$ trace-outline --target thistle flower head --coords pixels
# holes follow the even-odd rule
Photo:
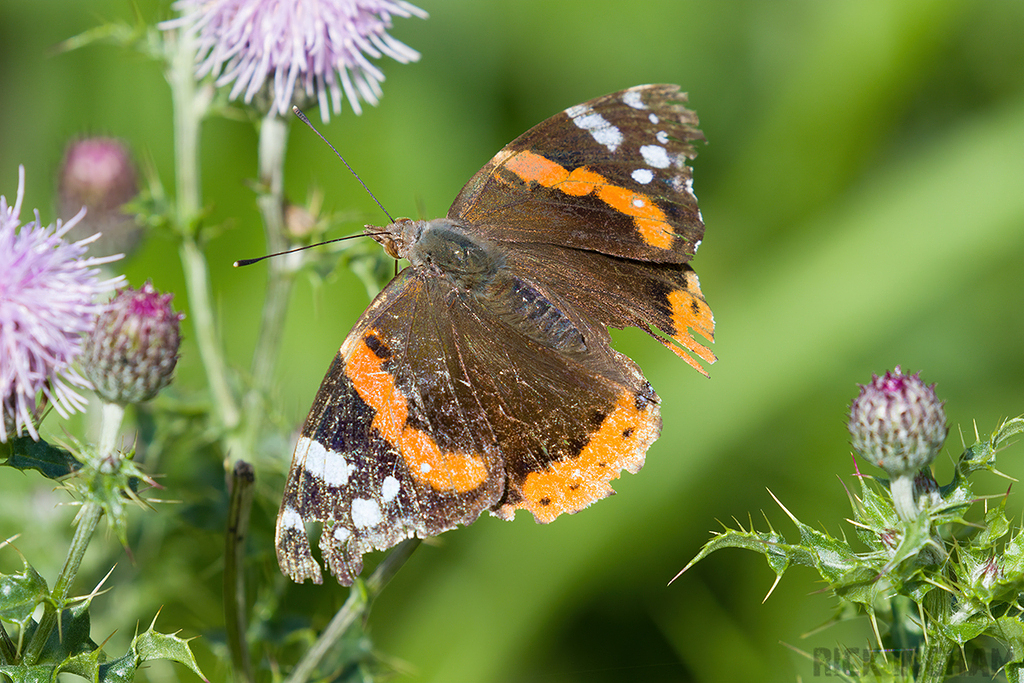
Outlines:
[[[57,222],[55,226],[43,226],[37,212],[32,222],[20,226],[20,215],[24,189],[24,167],[19,169],[19,186],[15,206],[9,206],[5,197],[0,196],[0,397],[1,401],[0,442],[25,430],[37,440],[36,422],[39,410],[49,402],[63,418],[85,406],[85,401],[72,387],[89,387],[88,382],[71,366],[81,351],[81,334],[91,330],[103,305],[97,301],[101,295],[114,289],[123,281],[123,276],[104,280],[97,266],[116,260],[120,255],[99,258],[86,256],[87,246],[96,236],[70,243],[62,239],[84,216],[84,210],[66,223]]]
[[[389,35],[393,17],[428,16],[422,10],[403,0],[179,0],[173,5],[181,17],[161,24],[162,29],[178,28],[193,33],[198,41],[196,77],[214,75],[217,87],[232,84],[229,97],[251,103],[258,94],[267,90],[268,110],[286,115],[293,103],[300,106],[316,100],[325,124],[331,112],[341,113],[342,91],[356,114],[361,113],[360,99],[375,106],[382,92],[383,72],[368,60],[386,55],[403,64],[419,60],[419,53]]]
[[[933,386],[926,385],[917,374],[904,376],[898,366],[881,377],[873,376],[870,383],[861,387],[861,392],[851,405],[848,427],[850,432],[853,449],[868,461],[882,468],[892,477],[908,474],[912,475],[931,462],[941,447],[948,432],[943,404],[938,398]]]
[[[180,341],[180,324],[183,314],[176,313],[170,305],[173,294],[161,294],[148,282],[137,290],[127,288],[119,293],[100,316],[85,345],[81,365],[97,394],[106,402],[123,404],[143,402],[153,398],[158,391],[170,383],[177,360]]]
[[[79,139],[68,146],[58,176],[58,193],[59,213],[62,219],[69,220],[86,206],[87,214],[67,236],[68,241],[84,238],[98,232],[103,236],[89,248],[92,254],[98,256],[135,251],[142,237],[142,230],[136,223],[134,217],[123,212],[121,207],[138,194],[137,174],[130,154],[125,144],[116,139],[98,137]]]

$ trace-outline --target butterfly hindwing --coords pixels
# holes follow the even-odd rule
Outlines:
[[[608,484],[621,470],[638,471],[660,428],[658,399],[633,362],[608,348],[599,334],[587,347],[569,352],[537,341],[544,335],[531,333],[528,317],[511,315],[495,320],[493,306],[454,290],[444,279],[418,277],[407,268],[386,288],[352,331],[325,377],[297,445],[278,523],[278,554],[283,570],[296,580],[322,580],[306,538],[304,522],[322,523],[320,546],[326,563],[342,583],[349,584],[362,568],[361,555],[413,536],[426,537],[475,520],[485,509],[510,519],[516,509],[527,509],[540,521],[548,522],[564,512],[574,512],[613,492]]]

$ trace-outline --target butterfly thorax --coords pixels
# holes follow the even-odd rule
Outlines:
[[[471,233],[463,223],[447,218],[428,221],[398,220],[384,228],[368,226],[367,231],[393,258],[406,258],[422,278],[446,278],[459,296],[471,298],[480,306],[514,330],[541,345],[567,352],[585,352],[587,347],[580,328],[551,297],[536,284],[506,269],[506,253],[501,246]]]
[[[495,244],[472,235],[460,224],[447,218],[428,221],[416,221],[409,219],[400,219],[385,228],[368,227],[368,233],[383,246],[386,252],[393,257],[407,259],[413,267],[418,269],[428,276],[432,275],[448,277],[458,288],[472,291],[488,287],[505,262],[504,251]]]

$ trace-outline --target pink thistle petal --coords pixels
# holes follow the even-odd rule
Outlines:
[[[419,53],[388,34],[393,17],[428,17],[422,9],[402,0],[178,0],[173,4],[180,18],[162,23],[161,29],[181,29],[193,33],[197,42],[196,77],[214,76],[216,86],[230,86],[229,98],[251,103],[258,94],[266,90],[271,101],[270,110],[286,116],[293,103],[303,105],[313,99],[319,104],[325,124],[331,113],[340,114],[343,94],[356,114],[361,112],[360,100],[375,106],[382,93],[383,72],[367,59],[388,56],[402,64],[419,60]]]
[[[40,394],[63,418],[83,408],[86,402],[74,387],[89,388],[89,383],[71,366],[82,349],[82,334],[91,330],[98,314],[105,306],[97,300],[123,282],[123,276],[104,280],[98,266],[120,259],[121,254],[99,258],[85,256],[88,246],[99,234],[71,243],[62,239],[85,215],[84,210],[64,224],[58,220],[54,226],[43,226],[36,211],[34,221],[20,225],[20,212],[24,190],[24,168],[20,166],[18,195],[14,208],[7,205],[6,197],[0,196],[0,401],[0,442],[25,430],[37,440],[36,422]]]

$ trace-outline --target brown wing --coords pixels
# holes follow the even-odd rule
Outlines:
[[[347,338],[319,390],[295,452],[277,524],[277,551],[282,570],[295,580],[322,581],[320,569],[311,554],[304,524],[322,522],[320,546],[327,565],[343,584],[350,584],[361,570],[363,553],[393,546],[407,537],[433,535],[476,519],[486,508],[507,519],[519,508],[529,509],[538,521],[549,522],[563,512],[574,512],[612,492],[609,482],[623,470],[638,471],[660,428],[658,399],[633,362],[611,350],[594,331],[584,326],[585,343],[541,343],[542,335],[529,333],[539,305],[510,299],[497,316],[493,305],[452,287],[448,279],[424,276],[411,268],[402,272],[376,299]]]

